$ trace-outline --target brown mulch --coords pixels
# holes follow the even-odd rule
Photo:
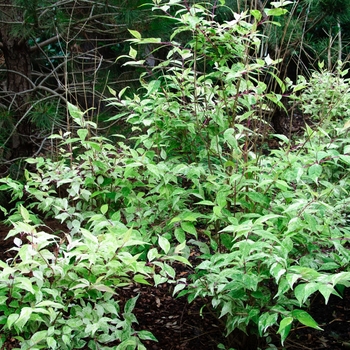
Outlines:
[[[204,305],[211,304],[209,300],[196,300],[189,305],[185,297],[179,298],[174,298],[168,284],[164,284],[157,287],[134,285],[119,290],[118,296],[122,305],[129,299],[139,295],[134,312],[139,324],[134,326],[136,330],[148,330],[157,338],[158,342],[143,342],[148,350],[195,350],[202,349],[207,350],[216,349],[219,343],[225,344],[227,349],[238,343],[236,339],[224,338],[224,327],[221,321]],[[322,297],[316,296],[312,302],[309,312],[320,325],[323,331],[317,331],[301,325],[292,331],[290,336],[285,343],[283,347],[279,346],[279,339],[274,337],[273,342],[280,349],[298,350],[303,349],[328,349],[333,350],[350,349],[350,290],[346,288],[342,299],[332,296],[327,306]],[[1,244],[0,259],[6,261],[14,254],[8,251],[13,245],[13,239],[5,240],[9,227],[0,224],[0,240]],[[62,226],[55,219],[45,223],[54,231],[62,231]],[[6,343],[1,350],[10,350],[19,346],[14,339],[8,339]],[[179,265],[176,270],[182,276],[191,273]],[[266,345],[260,344],[260,349],[267,349]],[[249,349],[257,349],[257,346],[249,346]],[[248,350],[247,346],[240,349]]]

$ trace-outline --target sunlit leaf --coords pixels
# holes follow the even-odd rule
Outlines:
[[[158,241],[159,245],[166,255],[169,252],[170,248],[170,243],[165,237],[161,236],[159,236]]]

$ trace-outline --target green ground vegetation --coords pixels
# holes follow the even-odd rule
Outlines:
[[[109,86],[110,97],[106,102],[118,111],[106,119],[128,125],[129,136],[117,132],[108,138],[99,134],[98,125],[74,104],[67,102],[72,129],[51,134],[49,138],[57,147],[53,158],[48,155],[27,158],[24,179],[2,178],[0,189],[11,194],[15,207],[9,212],[3,209],[12,228],[7,237],[14,237],[14,259],[0,262],[0,344],[9,336],[18,340],[21,349],[144,349],[143,340],[156,340],[147,330],[133,331],[136,319],[132,312],[138,298],[130,299],[123,309],[119,309],[117,289],[132,282],[156,285],[167,283],[176,296],[187,296],[188,302],[204,297],[210,301],[211,307],[224,322],[226,335],[255,336],[265,339],[267,350],[279,345],[271,343],[271,335],[278,333],[283,344],[295,322],[318,329],[318,325],[306,310],[312,296],[318,291],[327,302],[332,294],[339,296],[350,283],[348,240],[350,236],[348,211],[350,184],[349,174],[350,150],[348,103],[350,95],[348,73],[341,61],[330,71],[321,62],[308,78],[301,76],[295,81],[279,79],[280,60],[260,51],[265,39],[259,28],[262,24],[270,26],[278,25],[291,2],[275,2],[268,8],[232,14],[232,18],[216,20],[211,4],[186,6],[176,0],[165,3],[154,0],[153,8],[175,27],[167,41],[157,37],[147,37],[135,29],[130,29],[129,50],[121,58],[126,66],[144,67],[143,46],[151,44],[158,50],[167,45],[168,51],[165,59],[140,76],[140,88],[129,94],[127,88],[117,91]],[[286,110],[289,104],[295,105],[309,119],[302,132],[292,138],[273,133],[270,123],[272,109]],[[189,253],[196,246],[202,253],[190,279],[177,277],[173,262],[189,265]],[[55,218],[67,226],[69,234],[57,235],[39,225],[44,217]],[[233,337],[227,348],[243,348]],[[279,146],[273,149],[268,145],[272,138]],[[277,92],[270,89],[271,82],[279,87]]]

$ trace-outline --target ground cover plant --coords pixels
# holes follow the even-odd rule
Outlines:
[[[223,321],[228,342],[219,349],[275,348],[279,345],[270,337],[278,333],[282,346],[295,323],[321,329],[307,311],[311,296],[320,293],[327,302],[332,294],[339,296],[350,281],[348,241],[350,237],[348,225],[350,151],[346,107],[349,97],[348,80],[340,62],[337,72],[315,71],[310,80],[300,78],[296,83],[279,81],[275,66],[278,62],[269,56],[260,57],[261,24],[285,13],[283,1],[265,10],[267,18],[258,11],[236,14],[233,21],[216,21],[214,9],[200,4],[185,6],[178,1],[162,2],[154,0],[154,8],[176,24],[170,43],[157,38],[143,38],[138,31],[129,30],[133,37],[126,65],[143,65],[145,60],[136,49],[151,42],[156,48],[169,47],[168,56],[149,73],[141,76],[142,89],[128,97],[126,88],[119,92],[109,89],[113,96],[108,102],[120,110],[110,121],[123,120],[131,126],[133,137],[126,141],[122,135],[113,135],[113,141],[96,135],[96,124],[85,119],[85,113],[71,104],[67,104],[75,130],[50,136],[59,144],[56,156],[29,158],[24,181],[2,178],[0,190],[9,192],[17,207],[6,215],[13,227],[8,236],[14,238],[14,259],[1,262],[0,283],[1,343],[10,335],[19,341],[20,349],[144,349],[143,340],[156,340],[148,331],[135,331],[132,326],[137,321],[132,312],[138,298],[130,299],[122,309],[118,301],[118,289],[133,282],[152,285],[168,284],[175,296],[187,296],[189,303],[198,298],[210,300],[209,306]],[[305,125],[305,133],[294,140],[271,132],[271,111],[276,105],[283,110],[282,97],[287,97],[311,118],[313,125]],[[190,254],[194,247],[201,252],[190,278],[177,277],[174,262],[189,265]],[[39,226],[44,216],[55,217],[67,226],[68,234],[56,235]],[[274,79],[284,95],[268,90],[266,81]],[[278,149],[268,149],[268,141],[272,136],[280,142]],[[178,43],[184,34],[191,38],[185,46]],[[329,86],[340,87],[329,92]]]

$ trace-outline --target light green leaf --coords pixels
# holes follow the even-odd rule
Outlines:
[[[160,80],[153,80],[151,81],[150,81],[147,87],[147,94],[144,96],[146,97],[157,91],[160,87]]]
[[[299,304],[300,306],[305,303],[305,302],[309,297],[309,296],[315,292],[319,289],[319,285],[317,283],[313,282],[309,283],[304,283],[297,285],[294,291],[295,296],[299,302]]]
[[[197,237],[197,232],[195,228],[195,227],[192,222],[186,221],[182,221],[181,223],[181,227],[184,231],[193,235]]]
[[[55,349],[57,348],[57,344],[56,340],[52,337],[47,337],[46,340],[47,344],[50,349]]]
[[[286,317],[281,320],[277,333],[280,334],[281,338],[282,345],[283,345],[285,340],[289,334],[291,329],[291,326],[293,321],[293,317]]]
[[[233,150],[237,150],[238,148],[238,143],[236,138],[234,135],[238,134],[237,133],[234,129],[230,128],[229,128],[227,129],[226,129],[223,136],[224,136],[224,139]]]
[[[35,308],[46,307],[58,308],[62,308],[65,306],[63,305],[49,300],[46,300],[42,301],[35,305]]]
[[[270,271],[271,275],[276,278],[276,283],[278,283],[279,279],[285,274],[286,270],[281,264],[276,262],[271,266]]]
[[[159,245],[163,250],[166,255],[169,252],[170,248],[170,242],[164,237],[163,236],[159,236],[158,241]]]
[[[163,264],[163,268],[167,275],[168,275],[172,278],[174,279],[176,274],[175,270],[169,265],[165,263]]]
[[[179,256],[174,255],[174,256],[167,257],[163,258],[170,261],[176,261],[180,262],[185,265],[192,266],[191,264],[185,257]]]
[[[198,205],[202,205],[213,206],[215,205],[212,201],[206,200],[201,201],[194,204]]]
[[[173,218],[170,222],[171,223],[169,224],[174,223],[178,222],[182,220],[180,216],[177,216]]]
[[[227,313],[232,314],[233,309],[232,302],[230,301],[226,302],[224,302],[219,318],[220,318],[227,314]]]
[[[148,251],[147,256],[147,258],[149,262],[151,262],[155,259],[159,257],[160,255],[157,250],[156,248],[152,248]]]
[[[135,297],[130,299],[125,303],[124,312],[127,313],[132,313],[133,310],[139,297],[139,295],[138,295]]]
[[[160,179],[161,175],[159,168],[156,165],[152,164],[147,164],[147,169],[158,179]]]
[[[22,217],[25,222],[29,222],[30,220],[30,215],[27,209],[22,205],[20,207],[20,212]]]
[[[19,315],[17,314],[10,314],[7,318],[6,325],[9,330],[10,328],[11,330],[12,326],[19,317]]]
[[[84,114],[78,107],[74,105],[69,102],[67,102],[68,110],[71,117],[76,120],[80,120],[83,116]]]
[[[83,228],[81,228],[80,231],[82,235],[83,235],[85,239],[94,243],[97,245],[98,245],[98,241],[97,237],[92,234],[92,233],[87,230]]]
[[[261,12],[258,10],[251,10],[250,12],[253,17],[254,17],[257,22],[259,22],[261,20],[262,16]]]
[[[107,213],[108,209],[108,204],[103,204],[100,208],[101,213],[104,215]]]
[[[81,141],[84,141],[86,138],[88,134],[89,133],[87,129],[80,129],[76,131],[78,132],[77,133]]]
[[[129,51],[129,56],[133,59],[135,59],[137,55],[137,52],[131,45]]]
[[[14,323],[21,331],[29,319],[33,311],[33,309],[29,307],[23,307],[21,310],[20,315],[16,320]]]
[[[185,288],[186,288],[186,282],[182,283],[178,283],[175,287],[173,292],[173,296],[174,296],[178,293]]]
[[[137,335],[139,339],[146,340],[157,341],[157,340],[154,335],[150,332],[145,330],[140,330],[142,331],[138,331]]]
[[[286,280],[287,280],[289,285],[292,290],[293,288],[293,287],[296,281],[298,281],[302,276],[301,274],[287,273],[286,276]]]
[[[310,166],[308,170],[308,174],[313,181],[317,182],[318,179],[322,173],[323,169],[321,165],[319,164],[314,164]]]
[[[281,16],[287,13],[288,11],[285,9],[280,8],[277,8],[273,9],[265,9],[265,11],[268,17],[269,16]]]
[[[168,281],[168,278],[166,277],[161,276],[157,274],[156,273],[153,277],[155,286],[159,286],[157,285],[164,283]]]
[[[31,342],[35,343],[33,344],[38,344],[44,340],[45,338],[46,340],[47,334],[47,330],[41,330],[43,331],[39,331],[33,334],[33,336],[31,338]]]
[[[111,288],[110,287],[103,284],[95,284],[90,286],[90,289],[93,289],[98,290],[102,292],[108,292],[106,293],[116,294],[116,292]]]
[[[347,121],[346,121],[343,127],[343,129],[348,129],[350,126],[350,120],[349,120]]]
[[[136,274],[138,275],[134,275],[133,280],[137,283],[147,285],[152,285],[144,278],[146,277],[140,274]]]
[[[182,220],[185,221],[189,221],[193,222],[197,221],[198,218],[202,216],[201,214],[192,212],[188,212],[186,213],[182,216]]]
[[[116,90],[115,90],[109,86],[107,86],[107,87],[109,91],[112,96],[116,97]],[[123,89],[125,91],[126,88],[127,90],[127,87]],[[120,95],[119,98],[121,97]]]
[[[179,241],[177,242],[182,243],[186,240],[186,236],[185,233],[181,227],[176,227],[174,232],[175,238]]]
[[[15,280],[16,287],[20,288],[21,289],[25,290],[33,294],[35,294],[35,292],[33,288],[32,283],[30,279],[25,277],[17,277]]]
[[[136,38],[137,39],[141,39],[141,35],[138,31],[129,29],[128,30],[132,36]]]
[[[337,295],[339,298],[340,296],[336,291],[332,285],[326,284],[321,284],[319,288],[319,291],[323,296],[325,300],[325,304],[327,304],[330,296],[332,294]]]
[[[283,6],[286,6],[290,4],[293,4],[293,1],[283,0],[282,0],[278,2],[271,2],[270,4],[276,8]]]
[[[266,332],[267,328],[276,324],[278,319],[278,313],[273,313],[271,314],[267,312],[265,312],[259,317],[258,326],[260,336],[262,337],[265,332]]]
[[[174,254],[181,254],[181,253],[186,247],[186,241],[181,242],[179,245],[178,245],[175,247]]]

